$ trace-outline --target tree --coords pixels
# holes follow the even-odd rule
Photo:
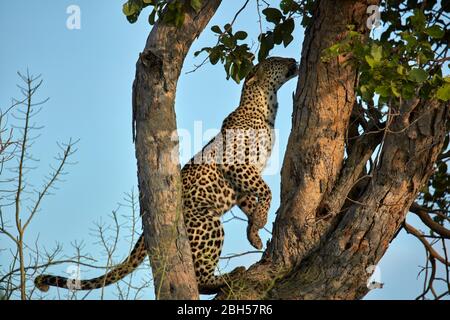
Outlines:
[[[442,74],[448,60],[449,24],[449,5],[435,1],[364,0],[335,2],[328,0],[281,0],[276,8],[263,1],[257,1],[272,29],[259,35],[258,60],[264,59],[275,45],[288,45],[296,34],[295,24],[300,18],[305,30],[298,84],[294,99],[293,123],[281,175],[282,196],[273,230],[273,236],[261,259],[240,276],[236,284],[219,293],[217,298],[262,299],[359,299],[368,292],[367,281],[372,266],[377,264],[401,227],[415,236],[425,245],[431,273],[422,299],[431,292],[437,299],[450,292],[438,294],[433,290],[437,260],[445,266],[448,281],[448,262],[445,240],[449,238],[448,219],[448,128],[450,89],[450,78]],[[186,1],[154,1],[128,0],[123,11],[131,23],[135,21],[146,6],[153,8],[149,20],[153,27],[137,65],[136,79],[133,88],[133,102],[141,211],[148,248],[159,298],[198,298],[185,231],[180,219],[180,183],[178,162],[166,161],[178,144],[171,134],[176,130],[174,106],[177,79],[190,45],[204,28],[220,4],[220,0]],[[238,82],[248,73],[255,59],[247,44],[238,44],[248,36],[244,30],[233,32],[233,23],[249,1],[245,1],[233,21],[223,27],[214,26],[210,29],[218,35],[217,45],[201,49],[212,64],[223,62],[227,76]],[[430,229],[429,238],[405,222],[408,211],[417,214]],[[368,28],[377,22],[378,9],[384,24],[378,36]],[[444,252],[432,248],[438,242],[443,244]]]
[[[55,256],[60,252],[60,247],[45,254],[40,252],[36,241],[34,249],[25,241],[25,237],[32,221],[41,208],[43,201],[52,193],[62,176],[66,174],[66,168],[70,163],[70,159],[74,153],[75,142],[71,140],[66,143],[58,143],[60,151],[56,157],[56,164],[44,179],[41,187],[33,188],[29,180],[30,171],[36,168],[30,164],[39,160],[34,158],[30,149],[38,137],[35,132],[42,129],[35,124],[33,119],[42,109],[42,105],[46,103],[49,98],[36,102],[35,97],[43,82],[40,76],[32,76],[27,70],[26,74],[17,73],[22,82],[17,85],[21,92],[22,97],[18,99],[13,98],[10,106],[4,110],[0,108],[0,175],[3,188],[0,192],[0,234],[14,245],[9,253],[11,258],[9,265],[5,264],[0,271],[0,293],[2,299],[9,299],[18,291],[22,300],[28,299],[33,295],[34,289],[28,290],[27,283],[34,275],[36,271],[61,262],[55,260]],[[11,124],[9,120],[11,116],[18,121]],[[7,251],[3,247],[1,251]]]

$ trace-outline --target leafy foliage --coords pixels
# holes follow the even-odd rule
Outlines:
[[[262,10],[262,14],[271,27],[267,32],[261,32],[258,37],[259,49],[257,56],[259,61],[266,59],[274,47],[282,44],[286,47],[294,40],[293,34],[295,27],[295,19],[300,13],[304,13],[302,23],[304,25],[310,16],[307,12],[314,2],[310,0],[297,2],[293,0],[281,0],[278,8],[267,7]],[[244,31],[237,31],[234,35],[232,32],[232,24],[226,24],[223,32],[217,24],[211,28],[213,32],[218,33],[218,42],[216,46],[212,47],[206,47],[195,53],[196,56],[203,52],[208,52],[210,63],[215,64],[220,60],[223,64],[227,75],[227,79],[231,78],[238,83],[247,75],[254,63],[255,55],[251,51],[250,47],[246,44],[237,45],[237,40],[245,40],[248,34]]]
[[[163,21],[178,27],[182,25],[184,21],[186,10],[192,9],[199,12],[202,7],[202,0],[179,1],[157,0],[129,0],[123,4],[123,12],[130,23],[136,22],[142,10],[149,6],[153,7],[148,19],[149,23],[152,25],[156,22],[159,17],[163,17]]]
[[[219,26],[215,25],[210,29],[215,33],[218,34],[218,42],[216,46],[212,47],[206,47],[194,53],[196,57],[202,52],[207,52],[208,54],[209,61],[214,65],[221,61],[224,65],[228,80],[230,77],[238,83],[246,76],[253,66],[254,55],[251,53],[247,44],[239,44],[238,42],[246,39],[248,35],[246,31],[238,31],[234,33],[231,24],[227,24],[223,27],[223,31]]]
[[[266,20],[272,27],[266,32],[261,32],[258,38],[259,45],[258,46],[259,50],[257,56],[259,61],[265,60],[275,46],[283,44],[286,48],[294,39],[293,34],[295,27],[295,18],[302,17],[301,25],[306,26],[309,22],[311,18],[311,12],[314,1],[310,0],[294,1],[296,0],[281,0],[279,4],[279,8],[267,7],[261,11]],[[254,65],[255,54],[251,50],[248,44],[239,42],[247,39],[247,32],[240,30],[233,33],[232,26],[233,23],[228,23],[222,28],[216,25],[210,29],[218,35],[218,41],[216,45],[212,47],[205,47],[195,53],[196,56],[203,52],[207,52],[209,61],[214,65],[220,61],[223,65],[226,73],[227,79],[231,78],[238,83],[245,77]],[[123,12],[130,23],[136,22],[142,10],[148,6],[152,6],[153,9],[149,16],[149,22],[152,26],[158,18],[162,17],[164,22],[172,24],[179,27],[183,24],[186,11],[192,9],[199,11],[202,4],[202,0],[192,0],[188,1],[176,0],[172,1],[164,0],[128,0],[123,6]]]
[[[445,59],[447,52],[438,49],[447,48],[450,37],[448,26],[448,14],[450,5],[437,1],[401,0],[387,0],[382,2],[381,19],[384,24],[384,30],[379,39],[368,39],[363,35],[353,30],[350,25],[347,37],[329,48],[324,54],[324,59],[330,59],[341,54],[352,53],[353,62],[357,63],[361,74],[358,92],[365,102],[379,96],[378,104],[383,105],[392,98],[409,99],[414,96],[427,97],[432,94],[435,98],[445,101],[449,100],[450,92],[449,79],[443,76],[440,59]],[[280,45],[286,47],[292,42],[297,18],[301,18],[301,25],[306,28],[311,21],[315,0],[280,0],[277,8],[268,6],[261,11],[270,28],[258,36],[258,61],[265,60],[275,46]],[[213,64],[222,63],[226,72],[227,79],[231,78],[238,83],[247,75],[254,63],[255,54],[251,52],[249,45],[241,42],[247,39],[247,32],[240,30],[233,33],[231,22],[222,28],[216,25],[210,29],[219,36],[217,44],[212,47],[206,47],[195,53],[196,57],[203,52],[207,52],[209,61]],[[149,23],[153,25],[159,17],[163,17],[164,22],[179,26],[183,24],[186,11],[190,9],[200,11],[203,0],[184,1],[180,0],[128,0],[123,6],[123,12],[131,23],[135,22],[144,8],[150,5],[153,9],[149,16]]]
[[[295,24],[294,19],[292,16],[295,11],[290,11],[286,17],[279,9],[268,7],[261,12],[265,15],[267,21],[274,24],[273,30],[263,33],[259,36],[260,46],[258,57],[259,61],[264,60],[268,55],[271,49],[273,49],[275,45],[283,44],[285,48],[290,44],[293,39],[292,34],[295,28]]]
[[[389,26],[382,33],[379,39],[366,38],[349,26],[349,31],[346,38],[327,49],[322,58],[326,61],[343,54],[352,54],[352,63],[356,63],[360,74],[357,90],[361,98],[365,102],[373,104],[374,98],[378,98],[378,104],[380,108],[384,105],[397,99],[407,100],[417,97],[426,99],[433,98],[445,101],[449,101],[450,83],[450,78],[443,75],[442,66],[446,59],[440,59],[447,54],[448,46],[443,43],[448,41],[449,35],[445,21],[435,17],[433,11],[424,11],[411,6],[411,14],[406,18],[400,18],[399,10],[405,12],[406,8],[389,5],[391,2],[396,4],[400,1],[387,1],[382,17],[389,18],[386,22]]]

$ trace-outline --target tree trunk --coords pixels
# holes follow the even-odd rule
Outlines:
[[[176,120],[174,106],[177,82],[187,53],[191,45],[203,30],[220,5],[221,0],[204,0],[204,7],[197,13],[192,10],[187,11],[183,25],[178,29],[159,20],[153,27],[147,40],[143,53],[141,53],[136,65],[136,75],[133,87],[133,125],[136,129],[135,141],[140,197],[140,205],[146,243],[153,273],[156,299],[198,299],[198,291],[193,266],[190,248],[182,218],[180,168],[178,156],[178,138],[176,134]]]
[[[319,0],[314,10],[312,24],[307,28],[303,45],[299,79],[294,104],[292,131],[290,135],[282,169],[281,186],[281,202],[274,225],[272,238],[260,262],[251,266],[237,283],[237,287],[233,287],[216,297],[220,299],[234,292],[233,298],[246,299],[354,299],[361,298],[368,292],[367,283],[370,267],[377,264],[403,222],[410,206],[416,197],[421,186],[428,180],[444,140],[449,112],[447,104],[430,101],[413,100],[404,102],[400,107],[392,105],[387,128],[371,134],[361,135],[351,144],[345,139],[350,131],[349,122],[355,103],[355,86],[358,72],[351,64],[343,64],[345,58],[341,56],[332,62],[321,61],[322,51],[343,38],[349,25],[355,25],[358,31],[366,29],[367,7],[379,1],[343,1]],[[381,151],[371,175],[364,176],[366,165],[376,147],[380,144]]]

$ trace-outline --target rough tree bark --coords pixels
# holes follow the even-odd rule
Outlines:
[[[242,299],[361,299],[367,292],[368,268],[379,261],[404,220],[410,206],[416,197],[420,188],[429,177],[444,140],[448,118],[448,105],[434,101],[408,101],[397,107],[393,106],[387,129],[358,137],[351,143],[345,140],[350,130],[349,122],[355,103],[355,87],[357,72],[353,66],[343,64],[345,56],[330,62],[321,61],[322,52],[344,36],[348,25],[355,25],[358,30],[365,28],[367,6],[379,1],[342,1],[320,0],[314,10],[314,21],[305,33],[299,79],[294,104],[292,128],[282,169],[281,186],[281,202],[273,228],[273,236],[261,260],[250,268],[235,285],[216,298],[222,299],[231,296]],[[364,176],[365,167],[376,146],[381,143],[381,153],[371,176]],[[349,155],[344,159],[344,150]]]
[[[140,55],[136,65],[136,75],[133,87],[133,126],[136,130],[135,139],[141,214],[144,228],[144,233],[153,274],[156,298],[161,299],[198,299],[198,293],[190,249],[183,222],[181,208],[181,194],[180,167],[178,159],[178,140],[176,136],[176,121],[174,105],[177,83],[185,57],[191,45],[203,30],[220,5],[221,0],[209,0],[204,2],[203,8],[196,14],[193,10],[187,11],[182,28],[176,28],[159,20],[153,27],[148,37],[144,50]]]

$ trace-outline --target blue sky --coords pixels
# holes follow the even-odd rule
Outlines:
[[[39,94],[40,98],[51,97],[42,112],[35,118],[36,122],[45,126],[32,150],[35,157],[41,160],[29,178],[38,186],[58,150],[56,142],[80,138],[74,160],[78,163],[68,168],[69,173],[54,195],[46,199],[41,211],[33,221],[26,239],[31,244],[39,234],[40,245],[50,248],[57,242],[63,243],[67,255],[71,254],[70,243],[76,240],[85,242],[85,250],[103,262],[100,250],[92,234],[93,222],[101,220],[110,222],[108,216],[125,194],[137,186],[136,163],[131,136],[131,87],[135,72],[135,63],[144,46],[150,27],[147,22],[148,11],[144,11],[138,22],[132,25],[127,22],[121,11],[123,0],[70,0],[33,0],[0,1],[0,89],[0,105],[2,109],[9,105],[11,97],[19,97],[17,72],[29,69],[32,74],[43,74],[44,84]],[[204,132],[209,129],[218,129],[222,121],[238,104],[241,86],[226,80],[222,66],[205,65],[194,73],[185,74],[202,61],[202,56],[194,59],[193,52],[215,43],[216,39],[208,27],[192,47],[187,59],[178,85],[176,105],[178,127],[193,133],[195,122],[200,120]],[[379,266],[384,288],[370,292],[367,299],[413,299],[421,290],[422,282],[417,280],[418,266],[424,264],[424,250],[416,240],[402,232],[394,241]],[[279,112],[276,124],[280,149],[274,156],[279,158],[281,164],[291,125],[292,97],[296,84],[293,79],[279,91]],[[245,222],[234,221],[226,224],[226,236],[224,254],[244,252],[252,249],[245,237]],[[259,29],[255,1],[251,1],[236,23],[235,29],[246,29],[255,41]],[[231,20],[243,1],[225,1],[209,25],[223,25]],[[274,193],[269,220],[273,221],[275,211],[279,204],[280,166],[274,174],[264,176]],[[273,55],[289,56],[299,60],[303,33],[299,28],[295,40],[289,47],[274,50]],[[81,30],[66,29],[68,5],[78,5],[81,10]],[[122,232],[116,259],[120,260],[129,249],[127,233]],[[254,254],[232,260],[228,266],[249,265],[259,258]],[[0,248],[9,248],[11,244],[0,236]],[[82,268],[82,277],[98,274]],[[9,257],[2,251],[0,257],[2,266]],[[114,298],[113,290],[107,289],[105,297]],[[143,296],[150,299],[153,293],[150,287]],[[55,273],[65,271],[65,266],[51,269]],[[55,289],[47,297],[58,297]],[[98,297],[98,293],[91,293],[90,298]],[[264,241],[268,239],[268,234],[263,232]],[[419,225],[413,216],[409,220]],[[189,156],[199,149],[191,149]]]

